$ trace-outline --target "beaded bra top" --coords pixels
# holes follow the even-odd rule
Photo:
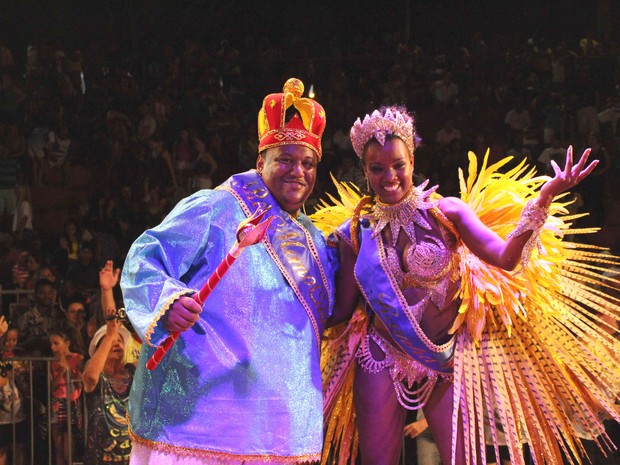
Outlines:
[[[427,290],[431,299],[439,308],[443,306],[449,284],[457,279],[458,261],[453,249],[456,242],[455,237],[440,224],[441,238],[419,233],[420,230],[431,231],[431,227],[427,219],[429,212],[434,213],[440,212],[437,206],[438,201],[430,198],[438,186],[425,191],[428,180],[417,187],[413,187],[402,200],[394,204],[384,204],[377,199],[368,217],[371,221],[373,230],[372,236],[376,238],[387,225],[391,229],[391,244],[384,244],[389,268],[401,289],[420,288]],[[405,233],[411,242],[404,249],[402,267],[396,247],[396,242],[401,228]],[[416,224],[419,228],[417,234]]]

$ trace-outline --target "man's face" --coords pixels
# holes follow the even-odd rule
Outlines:
[[[36,299],[39,306],[45,307],[49,307],[53,305],[55,294],[54,287],[47,285],[43,285],[36,291]]]
[[[85,247],[85,248],[80,249],[78,256],[79,261],[82,265],[86,266],[90,265],[93,259],[93,251],[89,248]]]
[[[257,170],[262,177],[266,185],[280,205],[284,210],[293,215],[297,214],[313,190],[316,178],[318,158],[315,152],[306,146],[298,145],[284,145],[265,150],[257,159]]]

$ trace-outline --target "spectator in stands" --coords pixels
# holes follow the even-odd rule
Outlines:
[[[207,147],[207,138],[200,134],[193,134],[193,144],[196,155],[192,180],[192,192],[202,189],[209,189],[213,187],[213,176],[218,168],[217,162],[213,155]]]
[[[574,80],[571,91],[571,95],[573,99],[575,111],[574,117],[575,117],[577,135],[585,138],[589,133],[593,132],[598,133],[599,129],[597,102],[597,87],[591,72],[589,68],[583,65],[578,69],[578,74]]]
[[[33,224],[33,212],[30,185],[23,181],[19,181],[15,186],[16,200],[16,206],[13,217],[12,228],[12,232],[16,240],[19,242],[29,243],[33,237],[34,233]]]
[[[81,233],[78,229],[78,224],[72,220],[68,220],[65,224],[61,235],[58,242],[58,246],[55,250],[53,259],[59,271],[62,275],[66,274],[68,270],[73,264],[77,263],[78,257],[78,253],[81,240]]]
[[[19,120],[20,112],[28,96],[26,92],[16,82],[12,74],[8,70],[1,73],[0,82],[0,119],[4,121],[12,121]]]
[[[597,117],[602,129],[605,125],[609,125],[609,130],[613,136],[618,136],[620,129],[618,125],[618,121],[620,118],[620,84],[615,85],[615,92],[611,95],[607,97],[603,109],[598,113]]]
[[[8,143],[5,137],[0,138],[0,224],[5,226],[11,224],[12,219],[16,208],[16,196],[15,189],[21,169],[19,161],[11,156]]]
[[[456,139],[460,140],[462,136],[461,131],[457,128],[456,128],[454,119],[450,118],[445,121],[444,126],[437,131],[435,139],[440,149],[448,148],[452,141]]]
[[[509,141],[514,139],[514,137],[519,135],[523,136],[526,130],[530,127],[532,123],[529,111],[524,106],[523,99],[518,99],[514,108],[507,112],[504,120],[507,130],[507,138]]]
[[[78,254],[78,261],[70,267],[66,274],[66,278],[72,281],[77,292],[86,295],[97,290],[99,286],[98,284],[99,280],[98,276],[99,272],[99,267],[94,259],[94,251],[90,242],[81,242]]]
[[[353,150],[351,147],[351,151],[342,153],[342,157],[340,160],[340,164],[335,173],[336,179],[342,182],[348,182],[353,184],[364,192],[367,192],[367,185],[365,175]]]
[[[196,152],[191,139],[191,133],[189,127],[184,127],[179,130],[178,135],[174,143],[172,154],[174,166],[176,171],[179,184],[182,188],[189,190],[190,188],[189,183],[194,167],[196,156]]]
[[[46,147],[46,162],[44,165],[44,178],[46,174],[51,175],[54,170],[60,170],[60,182],[56,185],[65,185],[68,180],[70,165],[70,152],[72,148],[73,141],[66,123],[63,122],[58,125],[58,130],[52,130],[48,133]]]
[[[175,172],[171,155],[161,134],[154,134],[147,139],[149,152],[145,160],[146,164],[146,171],[144,179],[144,191],[145,201],[154,196],[159,197],[166,197],[171,195],[178,187],[177,177]]]
[[[452,79],[452,74],[446,71],[442,78],[434,82],[431,89],[434,103],[436,109],[440,110],[453,109],[458,106],[458,101],[459,89],[457,84]]]
[[[39,115],[33,115],[32,130],[31,130],[27,140],[27,148],[32,168],[33,182],[35,186],[41,186],[43,183],[43,177],[45,157],[45,148],[49,131],[49,126],[45,119]]]
[[[90,359],[85,366],[82,378],[86,396],[88,416],[88,433],[84,465],[97,465],[110,462],[128,465],[131,449],[131,442],[127,420],[126,409],[135,368],[133,364],[127,362],[128,356],[127,352],[132,345],[131,335],[117,316],[117,311],[112,292],[118,282],[120,269],[113,269],[113,263],[109,260],[100,272],[101,302],[106,322],[95,334],[90,344],[89,351]]]
[[[86,358],[88,355],[88,347],[90,340],[87,330],[86,316],[88,316],[87,305],[83,298],[79,294],[75,294],[66,301],[67,306],[64,315],[58,323],[58,326],[64,329],[70,340],[72,350]]]
[[[0,341],[4,340],[4,345],[1,349],[0,356],[0,465],[7,465],[10,456],[14,465],[26,465],[26,445],[28,437],[26,418],[26,406],[24,392],[25,385],[24,368],[20,362],[11,361],[12,357],[21,355],[17,346],[18,336],[18,330],[9,326],[2,315],[0,315]]]
[[[592,147],[591,156],[600,161],[585,183],[578,185],[575,192],[579,193],[583,201],[583,210],[589,213],[587,216],[579,219],[578,223],[580,227],[600,227],[604,226],[606,215],[606,210],[609,204],[609,197],[607,194],[607,176],[611,172],[612,160],[608,150],[601,142],[598,134],[594,133],[589,133],[584,147]]]
[[[551,166],[551,160],[556,161],[556,163],[564,157],[566,150],[557,135],[553,134],[551,137],[550,145],[543,150],[537,159],[539,170],[542,174],[553,175],[553,170]]]
[[[425,417],[422,408],[414,412],[417,415],[415,420],[405,425],[404,430],[405,437],[409,437],[416,440],[416,465],[442,465],[438,449]]]
[[[49,342],[54,359],[50,364],[50,396],[52,413],[51,418],[51,429],[55,460],[55,465],[70,465],[68,459],[75,443],[70,444],[68,440],[68,428],[76,426],[81,429],[82,416],[80,407],[81,391],[81,373],[84,359],[82,355],[71,351],[70,339],[67,333],[60,329],[52,329],[49,335]],[[71,420],[70,427],[68,419],[70,414]]]
[[[51,330],[58,321],[59,317],[58,308],[54,305],[55,293],[55,287],[53,283],[46,279],[40,279],[34,285],[34,305],[31,310],[26,311],[17,321],[22,341],[22,346],[26,351],[29,356],[49,355],[49,338]]]
[[[158,131],[157,121],[155,117],[154,112],[151,106],[148,102],[144,102],[139,106],[138,110],[140,117],[137,130],[137,137],[139,142],[144,145],[148,145],[149,139],[156,135],[157,129]]]
[[[13,284],[10,288],[15,289],[33,289],[34,285],[34,277],[35,273],[34,258],[30,253],[29,249],[25,246],[21,245],[15,262],[12,267],[12,278]]]

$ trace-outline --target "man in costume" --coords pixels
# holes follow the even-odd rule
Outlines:
[[[322,393],[319,360],[321,332],[333,306],[333,268],[323,236],[300,210],[314,188],[317,166],[321,158],[321,137],[325,127],[325,113],[319,102],[303,97],[303,82],[289,78],[282,93],[266,95],[258,116],[259,154],[255,169],[232,176],[214,190],[202,190],[181,201],[160,225],[143,233],[130,248],[120,280],[129,318],[144,341],[129,401],[130,428],[134,444],[131,464],[298,463],[319,460],[322,444]],[[235,242],[237,226],[258,209],[267,210],[266,217],[274,217],[263,242],[246,249],[201,306],[190,296],[202,287]],[[144,367],[158,345],[175,330],[182,334],[154,371]]]

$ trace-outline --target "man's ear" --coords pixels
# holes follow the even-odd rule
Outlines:
[[[260,154],[257,156],[256,165],[256,169],[259,174],[263,172],[262,171],[264,166],[264,158],[262,154]]]

